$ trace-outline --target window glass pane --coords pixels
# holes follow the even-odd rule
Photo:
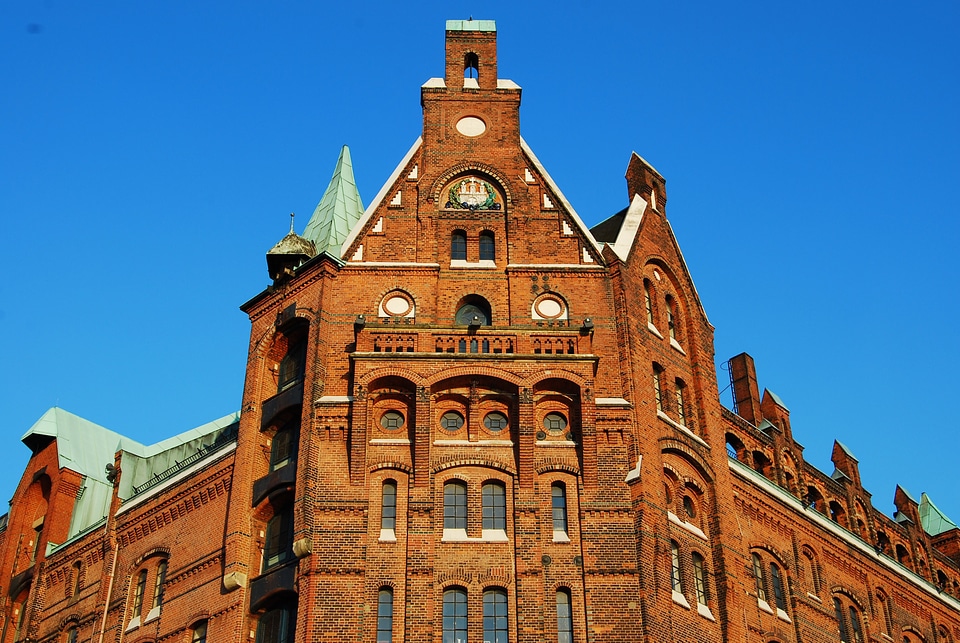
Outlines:
[[[493,233],[489,232],[481,232],[479,239],[479,251],[481,260],[495,260],[495,242]]]
[[[850,641],[845,622],[842,606],[840,601],[836,596],[833,600],[835,612],[835,617],[838,623],[841,641],[848,642]]]
[[[295,421],[287,424],[276,432],[271,443],[271,451],[270,470],[273,471],[283,467],[293,461],[295,457],[299,432],[299,423]]]
[[[285,562],[292,557],[291,547],[292,543],[293,519],[291,507],[286,507],[278,512],[267,524],[264,549],[264,570]]]
[[[140,616],[144,594],[146,589],[147,571],[142,569],[139,573],[136,587],[131,618],[134,618]]]
[[[466,235],[461,231],[455,231],[451,237],[451,260],[466,260]]]
[[[163,590],[163,586],[165,579],[167,568],[167,561],[163,560],[158,565],[155,583],[153,602],[152,607],[158,607],[162,604]]]
[[[453,411],[446,411],[441,417],[440,423],[442,428],[448,431],[458,431],[464,424],[464,417],[459,412]]]
[[[377,643],[392,643],[393,611],[393,591],[389,588],[379,590],[378,603],[377,630]]]
[[[683,593],[679,553],[679,548],[676,542],[671,541],[671,557],[672,569],[671,573],[672,585],[672,590],[679,593]]]
[[[760,600],[766,601],[766,595],[764,587],[764,574],[761,560],[757,554],[752,554],[753,573],[754,573],[757,597]]]
[[[489,483],[482,486],[482,529],[505,530],[506,526],[505,513],[505,491],[503,486],[495,483]]]
[[[556,595],[558,643],[573,643],[572,618],[570,594],[565,590],[559,590]]]
[[[564,430],[567,425],[567,419],[563,414],[556,412],[551,412],[544,417],[543,424],[544,428],[548,430],[548,431],[557,432]]]
[[[484,426],[492,432],[498,432],[506,428],[508,423],[507,416],[500,412],[490,412],[484,418]]]
[[[466,529],[467,523],[467,514],[466,499],[467,493],[465,484],[458,482],[451,482],[444,485],[444,529]]]
[[[68,632],[67,643],[77,643],[78,637],[78,629],[75,627],[71,627]]]
[[[467,596],[465,591],[460,589],[452,589],[444,592],[443,599],[443,643],[467,643]]]
[[[284,604],[268,611],[260,617],[257,628],[256,643],[293,643],[296,629],[296,608],[295,599],[291,599]]]
[[[863,643],[863,637],[859,615],[855,607],[851,605],[849,608],[849,612],[851,624],[851,629],[853,637],[853,643]]]
[[[499,590],[489,590],[484,592],[483,599],[483,615],[484,643],[508,643],[508,636],[507,597],[506,592]]]
[[[381,529],[387,529],[391,530],[395,529],[396,517],[397,487],[393,481],[388,481],[383,484],[382,494],[381,517]]]
[[[556,532],[567,532],[567,517],[565,487],[561,484],[553,484],[551,488],[553,529]]]
[[[785,597],[780,570],[775,564],[771,563],[770,567],[772,587],[777,608],[784,611],[787,609]]]
[[[703,557],[697,552],[692,555],[695,578],[695,586],[698,604],[707,605],[707,589]]]
[[[403,427],[404,423],[404,415],[400,412],[396,410],[391,410],[384,413],[381,417],[380,423],[383,428],[389,430],[395,430]]]
[[[290,387],[302,381],[304,371],[306,351],[306,340],[300,340],[290,346],[287,353],[282,359],[279,366],[278,381],[278,392]]]
[[[203,621],[195,626],[192,636],[191,643],[206,643],[207,622]]]

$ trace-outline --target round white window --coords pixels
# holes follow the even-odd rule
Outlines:
[[[395,295],[388,298],[383,305],[385,312],[392,316],[399,316],[406,315],[410,310],[411,306],[411,302],[403,296]]]
[[[564,310],[563,303],[557,299],[550,297],[545,297],[536,302],[535,309],[539,316],[546,319],[554,319],[562,315]]]

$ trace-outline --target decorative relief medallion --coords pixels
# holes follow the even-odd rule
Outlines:
[[[502,210],[502,204],[497,200],[498,196],[491,184],[475,177],[465,177],[450,185],[448,192],[448,200],[444,207],[450,209],[485,210]]]
[[[467,116],[462,118],[457,122],[456,127],[457,131],[461,134],[468,137],[475,137],[484,133],[486,129],[486,123],[481,119],[474,116]]]

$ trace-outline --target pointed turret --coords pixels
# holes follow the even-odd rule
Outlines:
[[[951,520],[940,510],[935,505],[926,493],[922,493],[919,508],[919,513],[923,529],[931,536],[937,536],[953,529],[957,529],[957,525]]]
[[[285,276],[292,275],[296,268],[318,254],[314,242],[294,233],[294,213],[291,214],[290,232],[267,253],[268,270],[272,279],[276,281]]]
[[[341,258],[341,246],[353,227],[361,219],[364,209],[355,181],[349,149],[345,144],[342,149],[331,181],[308,223],[302,236],[314,243],[318,253],[325,252],[339,259]]]

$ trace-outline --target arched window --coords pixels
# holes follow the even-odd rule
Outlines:
[[[685,411],[686,407],[685,402],[685,384],[681,379],[677,378],[675,382],[676,404],[676,408],[677,418],[680,424],[685,426],[687,425]]]
[[[194,625],[191,638],[191,643],[206,643],[207,639],[207,628],[208,622],[205,620]]]
[[[848,643],[850,642],[849,635],[844,615],[843,606],[839,598],[834,597],[833,600],[835,615],[838,625],[841,641]]]
[[[752,568],[755,584],[756,593],[758,600],[766,602],[765,578],[762,561],[759,555],[755,553],[751,554]]]
[[[388,480],[383,483],[382,489],[381,508],[381,531],[394,531],[396,526],[397,496],[397,486],[395,481]]]
[[[676,303],[672,296],[667,295],[665,299],[666,306],[668,330],[669,338],[675,342],[679,340],[677,329],[677,318]]]
[[[706,580],[705,563],[703,556],[695,551],[692,555],[695,583],[696,596],[698,604],[703,605],[707,605],[709,597],[708,592],[708,588]]]
[[[481,297],[473,295],[464,299],[456,314],[456,324],[468,326],[489,326],[491,322],[491,310],[488,302]]]
[[[444,484],[444,529],[451,529],[466,530],[467,524],[467,488],[465,483],[458,481],[451,481]]]
[[[443,643],[467,643],[467,594],[463,588],[453,588],[444,591],[442,614]]]
[[[653,365],[653,379],[656,407],[658,412],[663,412],[662,384],[662,377],[663,369],[659,364],[655,363]]]
[[[392,643],[393,619],[393,590],[388,587],[384,587],[379,590],[378,597],[377,628],[377,643]]]
[[[67,630],[66,643],[78,643],[78,628],[74,625]]]
[[[263,571],[268,570],[289,560],[293,557],[292,547],[293,525],[293,514],[291,505],[286,505],[278,510],[266,525],[263,555]]]
[[[845,643],[864,643],[864,636],[860,613],[858,607],[846,596],[836,594],[833,598],[834,609],[840,635],[840,639]]]
[[[559,589],[556,594],[557,622],[558,643],[574,643],[573,634],[571,600],[570,592],[566,589]]]
[[[451,236],[451,260],[461,260],[465,261],[467,257],[467,244],[465,231],[461,230],[455,230]]]
[[[783,582],[780,569],[775,563],[770,563],[770,574],[771,584],[776,606],[779,611],[787,612],[787,605]]]
[[[552,516],[554,540],[565,539],[568,531],[566,494],[565,485],[559,482],[551,485]]]
[[[845,512],[841,504],[834,500],[829,503],[830,518],[835,522],[844,526],[846,526],[844,523]]]
[[[134,593],[131,616],[131,621],[137,621],[138,625],[142,609],[144,596],[146,590],[147,576],[147,569],[142,569],[138,572]]]
[[[464,59],[464,78],[470,78],[479,79],[479,62],[477,54],[473,52],[466,52]]]
[[[680,561],[679,544],[675,541],[671,541],[671,583],[673,592],[683,594],[683,589]]]
[[[154,594],[153,598],[152,609],[159,609],[162,603],[165,579],[167,570],[167,560],[161,560],[158,565],[154,583]]]
[[[479,256],[480,260],[494,261],[496,253],[494,232],[489,231],[484,231],[480,233],[479,240]]]
[[[655,322],[651,291],[651,285],[649,280],[644,279],[643,283],[644,299],[645,308],[648,325],[655,327]]]
[[[484,590],[483,597],[483,617],[484,643],[508,643],[508,614],[507,593],[501,589]]]
[[[905,566],[909,566],[911,561],[908,551],[904,545],[898,543],[896,546],[895,551],[898,562]]]
[[[256,643],[293,643],[296,629],[297,604],[295,598],[288,598],[287,600],[264,613],[257,624]]]
[[[728,457],[739,461],[745,451],[745,447],[742,441],[734,435],[730,433],[725,434],[726,448]]]
[[[79,595],[82,587],[82,562],[78,560],[73,563],[73,579],[72,596],[75,597]]]
[[[824,498],[818,489],[812,485],[807,487],[806,503],[807,507],[812,508],[821,513],[825,513]]]
[[[299,420],[293,420],[276,431],[271,441],[270,471],[275,471],[295,461],[299,437]]]
[[[482,530],[492,530],[505,531],[506,525],[505,488],[502,484],[495,482],[490,482],[483,485],[481,490],[482,502]]]
[[[297,340],[292,343],[284,357],[281,359],[278,370],[278,393],[301,382],[304,375],[307,343],[305,337]]]

